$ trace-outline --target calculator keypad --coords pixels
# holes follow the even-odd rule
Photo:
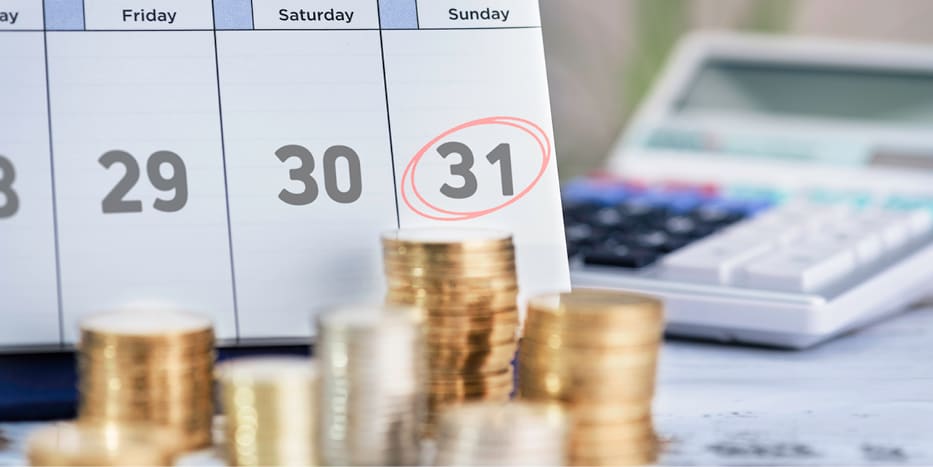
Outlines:
[[[639,187],[586,186],[582,183],[565,189],[565,228],[570,256],[590,265],[613,266],[630,269],[639,269],[653,264],[662,258],[745,218],[752,212],[752,206],[735,203],[728,203],[692,188],[660,189],[656,190]]]
[[[660,278],[675,281],[801,293],[815,292],[837,284],[853,274],[876,267],[881,262],[930,236],[933,231],[933,216],[928,209],[898,209],[887,203],[869,204],[815,202],[809,199],[778,204],[778,197],[760,189],[754,197],[736,198],[682,186],[673,189],[621,181],[596,180],[572,183],[565,190],[565,219],[569,254],[579,263],[596,266],[611,266],[634,271],[651,266]]]

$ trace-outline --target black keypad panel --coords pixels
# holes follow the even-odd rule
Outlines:
[[[571,259],[590,265],[611,266],[629,269],[639,269],[653,264],[665,255],[682,248],[770,206],[768,203],[724,199],[708,188],[688,187],[654,187],[622,181],[614,183],[600,179],[575,181],[564,187],[564,217],[568,251]]]

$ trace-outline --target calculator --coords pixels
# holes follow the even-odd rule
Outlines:
[[[607,170],[569,182],[563,188],[565,230],[574,286],[623,289],[659,295],[665,299],[669,334],[703,339],[803,349],[909,307],[933,293],[933,48],[746,35],[709,33],[690,36],[680,44],[660,81],[613,150]]]

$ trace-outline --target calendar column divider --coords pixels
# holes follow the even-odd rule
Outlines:
[[[391,163],[393,180],[395,205],[397,224],[397,228],[401,228],[400,220],[399,193],[400,188],[398,184],[397,171],[395,162],[394,145],[394,139],[392,131],[392,127],[390,105],[386,67],[381,10],[379,4],[379,0],[374,0],[376,3],[377,14],[379,23],[379,36],[380,50],[386,106],[386,115],[388,131]]]
[[[236,274],[233,244],[233,237],[231,217],[228,175],[227,165],[225,136],[223,120],[223,108],[221,92],[218,44],[215,2],[217,0],[211,0],[212,27],[215,67],[215,74],[217,89],[218,117],[220,127],[221,147],[222,155],[225,202],[229,253],[231,272],[231,281],[234,311],[236,335],[236,342],[239,343],[241,338],[237,291]]]
[[[53,224],[56,278],[56,287],[58,314],[59,346],[64,348],[64,322],[62,292],[62,281],[59,238],[57,195],[55,175],[54,141],[53,134],[51,92],[48,46],[48,28],[46,20],[46,0],[42,0],[43,30],[43,51],[44,59],[47,123],[48,128],[51,187],[51,197]]]

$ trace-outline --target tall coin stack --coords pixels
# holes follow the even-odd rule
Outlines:
[[[211,423],[213,414],[212,387],[214,352],[214,335],[211,322],[199,316],[175,311],[128,310],[91,315],[80,323],[81,334],[78,354],[80,406],[79,418],[86,421],[121,423],[150,423],[163,426],[177,433],[182,438],[182,449],[189,450],[209,446],[212,441]]]
[[[428,376],[425,391],[428,398],[428,410],[422,423],[422,435],[432,436],[437,414],[449,407],[468,401],[486,400],[503,402],[509,400],[514,384],[512,365],[517,344],[516,337],[519,320],[517,301],[518,288],[514,250],[511,234],[499,231],[463,229],[409,229],[384,234],[382,239],[388,286],[388,303],[417,306],[422,312],[428,362]]]
[[[237,466],[303,466],[318,464],[317,441],[317,388],[319,381],[316,365],[309,358],[295,357],[257,357],[229,361],[218,366],[217,374],[221,389],[220,399],[226,419],[226,449],[228,462]]]
[[[420,391],[424,374],[422,339],[416,311],[399,307],[360,306],[336,309],[318,316],[315,350],[321,376],[321,383],[318,404],[320,421],[318,446],[321,461],[326,465],[415,465],[420,457],[417,420],[423,411],[423,399]]]
[[[572,417],[570,460],[571,465],[640,465],[654,462],[657,455],[657,442],[651,418],[651,404],[654,392],[656,368],[663,328],[663,310],[660,302],[651,298],[630,294],[592,290],[536,297],[529,302],[524,334],[519,355],[519,388],[521,397],[526,400],[562,402]]]
[[[451,409],[442,414],[439,419],[436,466],[484,466],[500,465],[529,466],[563,466],[566,460],[568,422],[563,410],[556,406],[525,403],[497,403],[482,402],[465,404]]]

